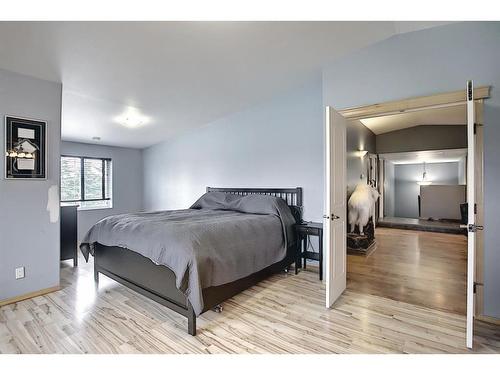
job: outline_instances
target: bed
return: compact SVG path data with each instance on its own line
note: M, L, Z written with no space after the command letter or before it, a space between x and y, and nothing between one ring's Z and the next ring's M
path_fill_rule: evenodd
M99 274L103 274L147 297L186 317L188 322L188 333L196 336L196 317L204 312L217 307L224 301L275 273L283 271L287 272L292 263L298 264L298 247L297 242L284 225L284 219L280 218L283 228L283 234L277 234L277 223L274 217L280 215L268 215L254 210L239 212L243 201L268 199L254 195L266 195L271 200L285 206L293 222L300 222L302 209L302 188L268 189L234 188L214 188L208 187L204 196L220 198L220 194L230 197L229 205L239 205L233 212L233 206L216 209L217 221L212 223L210 215L215 215L204 208L207 198L201 204L201 210L192 218L183 219L182 215L193 210L198 201L189 210L167 211L158 212L158 215L174 215L174 220L178 220L182 227L189 227L193 221L193 231L188 234L197 238L199 229L216 225L225 230L235 231L233 238L239 234L234 226L238 221L249 222L253 235L248 237L252 239L249 249L253 246L262 246L258 239L260 231L271 231L260 237L274 237L268 233L274 233L285 238L282 252L268 254L268 250L254 255L248 255L257 268L251 272L240 271L236 275L244 276L228 280L223 279L225 274L231 274L231 266L235 260L205 259L204 269L212 269L220 271L197 273L198 267L190 260L184 273L179 261L171 266L169 262L161 262L154 256L141 254L136 248L132 251L133 246L124 245L133 243L133 237L127 241L127 233L116 230L114 241L96 241L102 229L94 229L95 234L92 240L92 255L94 255L94 277L97 285L99 280ZM88 260L90 246L84 238L81 249ZM111 224L111 228L119 228L125 218ZM192 279L206 287L199 287L199 291L190 283ZM232 250L225 238L216 238L225 246ZM135 228L136 222L127 222L128 228ZM196 220L205 220L203 226L197 225ZM164 236L175 236L178 230ZM246 240L242 234L241 243L245 244ZM182 253L188 254L190 250L186 248ZM207 278L214 282L201 282ZM227 256L231 259L231 253L225 252ZM153 224L146 224L150 230ZM226 221L221 224L221 218ZM226 272L220 272L225 267Z

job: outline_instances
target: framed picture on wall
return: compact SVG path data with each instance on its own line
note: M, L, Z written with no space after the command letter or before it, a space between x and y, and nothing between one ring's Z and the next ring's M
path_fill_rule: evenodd
M5 116L5 179L46 179L47 163L46 164L47 152L47 123L43 121L10 116Z

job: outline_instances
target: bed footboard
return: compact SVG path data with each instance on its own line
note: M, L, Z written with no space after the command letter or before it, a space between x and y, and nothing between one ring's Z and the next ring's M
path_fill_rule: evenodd
M192 335L196 335L196 316L191 305L183 293L176 288L175 277L174 273L167 267L156 265L147 258L132 251L122 248L104 246L100 244L96 244L94 260L94 279L97 286L99 281L99 272L144 296L151 299L172 310L184 316L188 319L188 333Z
M149 259L137 253L127 249L116 247L109 247L97 243L94 255L94 279L97 287L99 282L99 272L144 296L153 300L186 317L188 321L188 334L196 336L196 316L190 302L182 292L176 288L175 275L169 268L155 264ZM224 301L245 290L275 273L288 269L290 265L296 261L296 243L288 249L285 259L251 275L227 284L203 289L204 308L203 312L210 310Z

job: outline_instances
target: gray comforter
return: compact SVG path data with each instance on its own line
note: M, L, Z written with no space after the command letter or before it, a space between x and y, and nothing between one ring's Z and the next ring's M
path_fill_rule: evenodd
M117 215L104 218L93 226L84 237L80 247L87 261L90 254L94 254L94 243L98 242L103 245L123 247L138 253L150 259L156 264L167 266L176 274L176 286L185 293L197 316L203 311L202 288L221 285L245 277L285 258L287 245L293 241L292 225L295 221L285 201L279 198L261 195L240 196L216 192L211 192L203 195L190 209Z

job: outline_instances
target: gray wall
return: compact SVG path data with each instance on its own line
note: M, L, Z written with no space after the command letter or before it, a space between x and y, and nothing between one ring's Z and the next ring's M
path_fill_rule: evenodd
M0 141L2 156L4 151L4 118L6 114L43 120L48 122L48 178L44 180L28 181L30 180L16 181L4 179L5 173L4 160L0 164L0 299L1 300L59 285L59 222L50 222L47 206L49 188L54 185L59 188L59 157L61 120L61 84L37 79L0 69L0 115L2 119L2 131L0 131ZM25 266L25 279L15 280L15 267Z
M466 126L460 125L422 125L414 127L390 132L382 134L376 136L376 147L377 153L406 152L410 151L433 150L467 148L467 139Z
M322 221L323 207L324 166L323 153L324 112L322 108L322 96L321 79L319 78L303 86L249 109L221 119L168 141L143 150L144 172L144 208L148 210L155 209L173 209L189 207L205 190L206 186L237 187L304 187L304 216L308 220Z
M104 157L112 159L112 173L113 177L112 186L113 208L109 209L78 210L78 240L80 241L90 227L102 218L106 216L123 213L140 211L142 208L142 188L143 182L142 167L142 150L126 148L79 143L73 142L61 142L61 154L65 155L80 156Z
M359 155L359 150L365 150L375 154L375 143L376 139L375 134L359 121L358 120L348 121L347 134L346 133L347 142L347 169L346 173L347 181L347 192L349 196L360 181L368 182L367 181L368 156L361 158ZM363 179L360 178L363 173Z
M418 196L420 193L420 186L415 182L421 180L423 171L423 164L401 164L395 165L395 171L394 175L395 179L394 189L395 193L395 202L394 206L395 210L394 216L398 217L415 218L419 218L418 207ZM458 162L450 162L448 163L436 163L426 164L426 168L428 180L432 181L434 185L458 185Z
M498 186L500 182L500 76L500 49L498 45L500 38L500 22L465 22L399 35L366 48L336 62L323 71L323 98L325 103L340 109L418 96L434 94L463 89L467 79L475 79L475 86L492 85L491 98L485 101L484 109L485 193L485 250L484 254L485 274L485 315L500 317L500 254L496 230L500 225L500 190Z
M395 166L392 162L384 161L384 216L389 217L395 217Z

